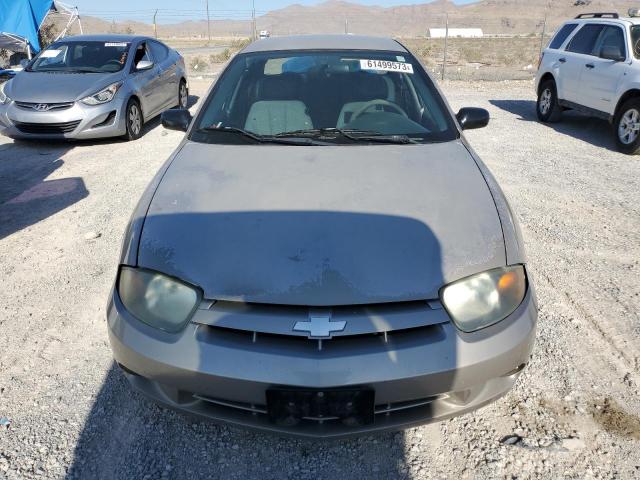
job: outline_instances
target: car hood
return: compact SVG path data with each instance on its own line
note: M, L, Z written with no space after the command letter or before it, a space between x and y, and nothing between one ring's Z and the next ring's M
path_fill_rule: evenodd
M8 84L6 94L15 101L35 103L52 103L71 102L95 93L122 78L122 72L106 74L82 73L78 74L66 73L46 73L21 71Z
M168 168L151 201L141 234L138 253L138 265L173 275L202 288L206 298L261 303L320 306L350 305L435 299L443 284L488 269L505 265L505 247L500 221L489 189L473 158L460 141L442 144L357 146L223 146L187 142Z

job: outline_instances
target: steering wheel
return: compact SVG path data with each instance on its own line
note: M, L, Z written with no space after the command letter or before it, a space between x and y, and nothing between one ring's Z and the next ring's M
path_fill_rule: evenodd
M103 65L103 67L107 66L111 64L118 65L116 66L120 66L122 65L120 61L121 60L115 59L110 59L107 63Z
M404 110L396 104L386 100L382 99L375 99L365 103L364 105L353 114L352 119L350 123L354 121L373 107L377 106L388 107L404 117L408 118L408 116Z

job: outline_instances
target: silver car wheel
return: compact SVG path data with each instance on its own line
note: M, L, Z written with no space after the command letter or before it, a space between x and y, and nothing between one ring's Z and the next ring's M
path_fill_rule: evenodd
M133 135L138 135L141 130L141 114L139 108L136 103L132 103L129 109L128 117L130 130Z
M621 143L628 145L635 142L640 134L640 112L636 109L632 108L625 112L620 121L618 128L618 136Z
M542 115L546 115L549 111L551 107L552 101L552 94L551 89L547 88L540 94L539 105L539 110Z
M184 82L180 84L179 91L179 106L184 109L186 109L188 104L188 94L186 85Z

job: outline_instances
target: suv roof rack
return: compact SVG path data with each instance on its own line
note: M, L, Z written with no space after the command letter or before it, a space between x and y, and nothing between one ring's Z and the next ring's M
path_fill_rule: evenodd
M607 12L603 12L601 13L586 13L580 14L575 17L575 19L590 18L601 18L605 17L610 18L615 18L615 19L619 18L619 14L617 13Z

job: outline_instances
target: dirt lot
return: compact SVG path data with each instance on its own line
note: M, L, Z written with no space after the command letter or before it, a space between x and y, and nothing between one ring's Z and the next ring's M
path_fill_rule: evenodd
M145 185L182 137L180 133L165 131L155 121L141 140L131 143L113 141L73 144L21 143L0 138L0 340L0 479L47 478L296 478L640 478L640 401L638 384L640 285L640 160L615 153L607 123L569 114L563 123L550 127L534 122L532 82L488 83L446 83L445 90L453 106L486 106L494 117L488 128L468 133L469 139L502 184L521 223L540 302L539 335L533 358L513 391L497 403L460 418L399 433L365 437L347 441L312 443L283 439L200 422L154 406L130 389L112 361L104 321L106 299L115 274L120 243L126 222ZM206 83L192 83L192 92L202 96Z

